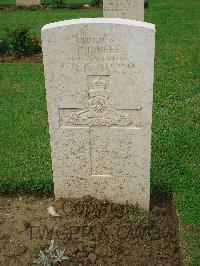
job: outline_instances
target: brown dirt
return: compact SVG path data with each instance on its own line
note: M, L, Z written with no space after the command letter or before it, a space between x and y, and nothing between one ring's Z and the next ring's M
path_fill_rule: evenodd
M20 57L10 56L0 56L0 62L3 63L42 63L42 54L33 54L35 55L23 56L19 58Z
M133 215L129 222L123 218L127 216L127 210L130 210L130 206L112 204L105 201L100 201L90 198L54 201L52 198L44 199L23 196L25 197L0 197L0 266L22 266L29 265L36 258L39 251L50 245L50 240L54 239L56 244L61 248L65 248L65 254L69 257L69 261L64 261L60 265L73 266L71 265L85 266L94 265L143 266L147 265L164 266L176 266L180 265L180 258L179 245L177 233L177 224L171 202L167 197L161 198L154 198L151 204L151 209L149 218ZM54 218L47 212L47 207L53 205L56 211L62 216Z
M59 7L52 5L44 5L28 6L24 6L6 5L1 5L0 8L0 12L6 12L23 11L23 10L34 11L32 12L39 10L50 10L61 9L72 10L67 5L61 6L57 6ZM78 9L86 9L90 8L91 9L101 8L104 7L100 4L101 5L91 5L88 7L84 7L84 5L80 5L80 8Z

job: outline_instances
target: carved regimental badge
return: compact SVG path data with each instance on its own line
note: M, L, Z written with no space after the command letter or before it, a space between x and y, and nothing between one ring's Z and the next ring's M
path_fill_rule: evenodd
M69 114L67 119L69 124L74 125L78 125L101 126L108 126L117 125L126 126L131 124L132 120L130 115L120 111L115 110L112 103L110 99L110 92L108 88L108 82L102 77L106 76L99 76L92 80L89 85L88 98L88 104L89 108L81 111L75 112Z

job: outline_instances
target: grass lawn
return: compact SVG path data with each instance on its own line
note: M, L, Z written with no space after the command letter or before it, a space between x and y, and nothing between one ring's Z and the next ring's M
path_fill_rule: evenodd
M199 146L198 137L200 129L198 122L200 118L199 113L199 72L198 29L200 1L190 0L175 1L171 0L150 0L150 7L146 12L146 21L155 23L157 30L154 99L153 126L153 142L151 180L153 190L163 187L175 195L181 223L181 232L184 237L186 251L188 258L188 265L200 266L200 178L198 169L199 163ZM50 152L43 71L42 64L0 64L0 101L1 117L0 138L1 142L0 153L0 191L25 191L40 192L48 194L52 189L53 184L52 180ZM46 23L65 19L84 17L93 17L102 16L102 11L98 9L88 10L83 9L74 11L62 10L18 11L14 12L0 12L0 18L1 24L0 33L2 33L3 27L23 23L32 27L35 34L39 36L41 27Z
M0 22L1 20L0 27L0 36L2 36L3 32L7 26L8 27L13 26L19 24L24 24L31 27L32 33L38 36L40 36L41 29L45 24L57 21L63 20L84 17L82 18L93 17L101 17L103 13L101 9L89 9L71 10L61 9L58 9L54 10L47 10L29 11L25 10L13 12L0 12Z
M0 191L24 191L28 192L43 191L47 193L52 190L52 181L51 168L50 151L48 133L48 128L44 86L43 69L42 65L20 64L16 65L8 64L0 64L0 98L1 120L0 137L1 141L0 156Z
M64 3L67 4L77 3L78 4L91 4L92 2L92 0L64 0ZM16 5L16 0L0 0L0 6L5 6L14 5L12 6ZM41 0L41 4L46 5L51 5L53 4L53 0Z
M0 0L0 6L2 6L15 5L16 3L16 1L14 0Z

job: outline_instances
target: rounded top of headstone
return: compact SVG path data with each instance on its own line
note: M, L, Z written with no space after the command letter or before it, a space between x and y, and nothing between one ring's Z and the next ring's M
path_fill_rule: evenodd
M133 20L128 19L114 18L81 18L79 19L66 20L62 21L47 24L42 28L42 32L48 31L48 30L62 27L83 24L110 24L121 25L134 26L140 28L145 28L151 30L155 30L155 25L150 23Z

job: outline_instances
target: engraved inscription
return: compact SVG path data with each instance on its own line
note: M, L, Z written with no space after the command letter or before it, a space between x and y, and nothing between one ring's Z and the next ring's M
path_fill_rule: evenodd
M118 47L116 47L114 40L113 40L110 38L104 38L98 37L100 38L82 37L77 37L76 40L77 48L77 52L79 53L98 54L106 54L104 53L111 54L117 54L120 52Z
M120 1L122 0L112 0L114 1L107 4L106 3L104 4L105 8L106 9L110 11L122 11L126 9L127 10L136 6L136 3L132 0Z
M109 73L113 72L117 72L121 73L124 71L138 72L138 68L136 71L134 62L124 54L121 48L112 38L106 37L90 37L85 34L79 36L71 36L74 44L72 49L69 54L66 58L66 63L62 64L62 68L67 67L74 71L91 71L91 69L97 68L101 71L109 71Z
M129 19L133 19L143 21L144 19L144 0L104 0L104 16L107 17L117 17Z

